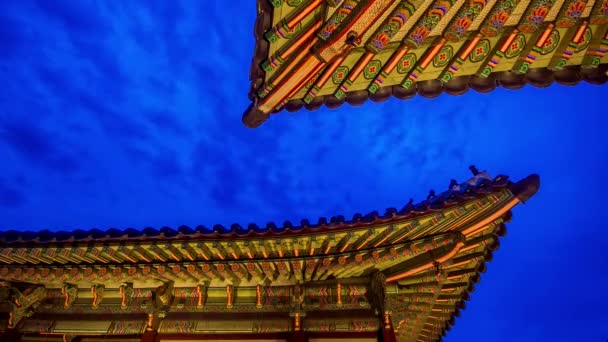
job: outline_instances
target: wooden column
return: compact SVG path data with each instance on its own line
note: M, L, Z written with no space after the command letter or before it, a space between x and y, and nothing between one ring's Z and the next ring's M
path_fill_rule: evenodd
M296 331L293 331L293 332L289 334L287 341L288 342L305 342L307 341L306 336L304 331L300 330Z
M306 337L304 331L302 330L301 323L301 316L300 312L296 312L294 316L294 329L288 337L287 341L290 342L306 342Z
M143 335L142 336L141 342L155 342L157 338L157 332L155 331L145 331Z
M389 312L385 311L383 315L383 321L381 327L379 331L378 341L385 342L397 342L395 332L394 332Z
M164 314L160 315L160 317L155 317L154 313L149 313L148 316L146 329L142 335L141 342L153 342L157 341L157 331L160 325L161 320L164 318Z

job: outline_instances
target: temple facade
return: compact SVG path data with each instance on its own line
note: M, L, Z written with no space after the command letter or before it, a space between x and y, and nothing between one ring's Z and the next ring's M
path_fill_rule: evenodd
M215 341L238 340L278 341L436 341L446 334L459 316L506 231L513 207L528 200L539 188L539 176L532 175L514 183L505 175L493 177L472 167L473 177L462 183L452 180L447 190L439 193L431 191L426 199L417 204L410 200L402 209L389 208L383 213L356 214L350 221L342 216L320 219L315 223L303 220L298 224L239 225L189 228L82 230L66 232L25 232L9 231L0 233L0 341L144 341Z
M273 113L305 109L312 110L324 105L333 109L345 103L360 105L368 99L378 102L393 96L400 99L409 99L417 94L431 99L442 94L461 95L471 88L482 93L490 92L497 86L516 90L527 84L544 88L555 81L564 85L574 85L583 80L593 84L604 84L608 79L608 0L257 0L257 21L254 28L256 43L250 74L251 88L249 96L253 104L244 112L243 121L246 126L257 127Z

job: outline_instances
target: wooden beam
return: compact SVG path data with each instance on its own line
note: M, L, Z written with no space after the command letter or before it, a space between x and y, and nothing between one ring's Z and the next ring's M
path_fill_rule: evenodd
M232 259L237 260L242 259L246 256L245 252L244 254L237 243L231 242L232 243L228 243L227 248L231 249L230 250L230 255Z
M252 278L256 279L258 283L262 283L264 280L266 276L262 270L260 264L257 262L248 262L246 265L247 272L248 270L249 274L251 274Z
M425 264L408 270L402 273L393 275L387 277L387 282L393 282L416 274L429 268L433 266L435 262L441 264L450 259L454 257L464 245L464 243L459 241L454 246L451 251L435 260L429 262Z
M21 339L23 335L23 333L15 329L7 329L3 332L0 332L0 341L6 341L17 342L21 341Z
M188 242L183 242L180 247L180 251L182 255L186 258L191 261L193 261L197 260L197 253Z
M169 255L169 257L177 262L182 262L185 258L181 251L172 244L168 242L165 246L165 253Z

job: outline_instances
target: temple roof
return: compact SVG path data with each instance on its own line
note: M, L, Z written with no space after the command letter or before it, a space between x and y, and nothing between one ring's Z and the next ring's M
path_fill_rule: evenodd
M378 103L392 97L408 99L416 95L433 98L443 94L462 95L470 88L485 94L499 86L509 89L519 89L527 84L543 88L554 82L565 85L574 85L581 81L603 85L608 79L608 0L514 0L348 0L344 1L320 0L300 1L258 0L258 12L254 32L256 43L250 74L251 86L249 97L253 102L242 118L248 127L257 127L273 113L283 111L314 110L323 105L333 109L345 103L359 105L370 99Z
M0 302L0 332L5 325L36 336L66 333L123 335L142 333L151 329L168 338L178 333L198 338L225 333L276 333L280 337L294 329L294 312L303 314L302 329L308 334L373 334L384 325L391 328L401 341L436 340L446 333L464 306L506 230L513 206L528 200L539 189L539 177L535 174L513 183L504 174L493 178L471 166L474 176L463 182L451 181L447 190L440 193L431 191L426 199L416 204L411 201L399 210L390 208L384 213L356 214L350 221L338 216L311 224L305 220L298 226L286 223L280 227L272 223L263 228L244 229L235 225L231 227L160 229L57 232L0 232L0 298L7 287L20 305L7 306ZM2 311L11 314L4 325ZM385 323L378 319L378 313L386 315ZM130 321L128 328L122 323L127 317Z

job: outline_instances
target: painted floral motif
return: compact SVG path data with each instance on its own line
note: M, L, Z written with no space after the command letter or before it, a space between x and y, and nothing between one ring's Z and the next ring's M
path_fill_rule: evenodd
M399 31L414 11L415 9L410 2L406 1L400 3L398 7L394 10L389 18L386 22L372 37L370 41L367 45L367 49L372 52L377 53L384 48Z
M390 38L387 32L382 32L374 37L371 41L371 45L372 45L374 49L372 50L378 51L382 50L390 41L391 37Z
M509 59L514 57L519 56L520 52L524 49L526 42L525 36L523 34L519 34L513 41L505 53L505 57Z
M446 65L451 59L453 55L453 51L452 47L448 45L449 46L444 46L433 60L433 65L436 67L442 67Z
M129 277L133 278L137 272L137 268L135 267L129 267L128 271L127 272Z
M604 24L608 23L608 0L603 0L600 4L600 2L596 3L596 8L593 10L590 21L591 24Z
M35 269L30 267L26 269L25 276L28 278L33 278L35 275L36 274Z
M498 35L498 34L503 28L510 16L512 12L519 2L521 0L498 0L498 2L493 9L486 18L480 30L484 36L493 37Z
M414 43L416 47L422 44L426 38L427 38L431 31L428 27L423 25L424 26L418 26L411 35L410 33L409 39L414 42Z
M112 270L114 280L121 280L123 276L124 272L123 268L114 268L113 271ZM94 274L90 277L96 277L96 275Z
M109 278L108 269L105 267L100 267L97 272L99 278L105 280Z
M490 24L497 29L501 29L505 26L504 25L508 19L510 14L503 10L498 12L493 15Z
M580 18L585 8L585 2L581 1L577 1L572 3L571 3L567 10L566 11L566 15L571 18L576 19Z
M490 44L489 40L485 39L480 41L474 49L469 57L470 61L474 63L476 63L482 61L488 54L490 50Z
M455 19L451 21L450 27L445 34L445 38L451 41L458 41L462 37L463 37L473 22L478 16L484 8L488 0L470 0L468 5L462 9L458 14Z
M319 33L319 38L324 39L322 40L327 40L336 29L339 25L352 11L357 4L358 0L346 0L343 4L332 16L327 23Z
M559 44L560 38L559 32L557 30L553 30L549 36L540 49L540 54L544 55L548 54L554 50L557 46Z
M45 280L49 280L49 276L51 275L50 269L46 268L41 268L40 271L41 278Z
M409 35L406 44L411 48L417 48L424 42L431 32L443 18L450 9L454 1L446 0L448 1L438 0L429 11L426 17L420 21L420 22Z
M548 14L550 8L543 6L535 8L528 18L529 21L534 23L538 25L542 24L546 15Z
M77 281L82 279L82 275L79 269L77 268L72 268L70 271L70 278Z
M533 33L542 25L554 2L554 0L536 0L531 6L526 16L526 20L519 26L520 31L528 33Z
M365 67L364 72L364 77L367 79L373 79L381 69L381 62L378 60L373 60Z
M348 73L348 67L344 66L339 66L341 67L338 67L332 76L332 80L334 84L341 84L341 83L346 77Z
M472 23L474 19L474 15L464 15L456 20L456 21L449 30L445 33L444 37L448 40L454 42L459 41L461 37L465 34Z
M457 32L460 36L464 35L472 23L472 17L471 15L467 15L458 19L458 20L453 27L453 30Z
M329 38L329 37L333 31L335 31L337 24L336 20L328 22L328 23L321 32L321 34L325 39Z
M566 9L564 13L558 19L556 23L557 27L565 28L569 28L575 26L576 22L581 16L584 10L586 5L586 1L580 0L571 0Z

